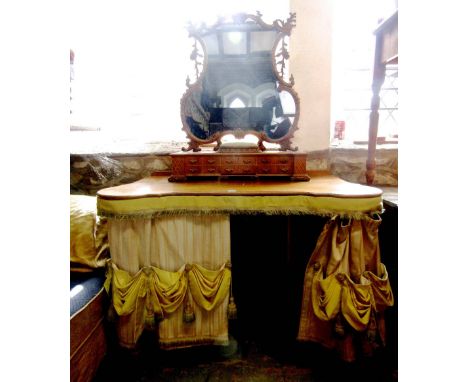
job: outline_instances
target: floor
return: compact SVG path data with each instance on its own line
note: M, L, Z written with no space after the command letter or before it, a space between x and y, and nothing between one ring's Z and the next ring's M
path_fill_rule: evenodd
M131 351L113 345L103 361L93 382L110 382L195 381L250 381L255 382L300 381L327 382L349 380L389 382L398 381L396 368L389 356L388 349L385 349L371 358L349 363L342 362L317 344L280 344L275 345L246 342L241 345L232 337L228 347L204 347L167 351L159 350L156 345L156 339L147 333L142 339L139 349Z

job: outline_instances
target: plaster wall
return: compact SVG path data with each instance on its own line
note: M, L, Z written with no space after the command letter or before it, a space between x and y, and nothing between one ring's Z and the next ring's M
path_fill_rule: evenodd
M298 92L301 103L301 113L297 131L294 136L293 145L306 152L328 149L330 142L331 79L332 47L332 2L328 0L290 0L291 12L296 12L296 26L291 33L290 62L290 69L295 81L294 89Z

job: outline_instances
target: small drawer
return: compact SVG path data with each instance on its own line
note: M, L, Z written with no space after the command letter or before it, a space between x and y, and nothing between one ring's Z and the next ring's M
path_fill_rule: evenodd
M224 175L235 175L236 173L236 168L233 166L221 166L220 172Z
M263 166L259 165L261 166L258 166L257 171L259 174L272 174L273 172L271 166L266 166L268 165Z
M187 166L186 169L187 176L188 175L200 174L202 169L201 167L197 166Z
M237 165L233 166L225 166L221 167L221 173L224 175L252 175L256 173L256 167L254 166L242 165Z
M224 157L220 158L220 165L223 166L230 166L234 165L238 163L238 158L230 156L228 157Z
M256 162L255 157L240 157L238 163L241 165L254 165Z
M280 174L292 174L293 172L293 166L291 165L278 165L273 169L275 169L275 173Z
M215 167L203 167L203 173L206 174L216 174L218 173L218 169Z
M254 166L239 166L236 171L239 175L254 174L256 173L256 167Z
M272 158L268 156L263 156L265 157L259 157L257 161L258 165L260 166L264 165L268 165L272 163L274 163L273 162Z
M278 156L274 158L274 163L278 165L292 165L293 163L293 158L288 156Z
M203 157L203 165L215 166L218 163L217 158L211 156L209 157Z
M192 166L195 165L201 165L202 163L201 158L197 157L187 157L185 160L186 165Z

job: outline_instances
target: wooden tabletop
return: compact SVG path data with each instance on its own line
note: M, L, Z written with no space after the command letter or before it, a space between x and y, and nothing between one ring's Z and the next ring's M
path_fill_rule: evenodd
M151 176L132 183L100 190L97 194L99 198L110 200L120 199L130 199L174 195L253 195L292 195L331 196L347 198L374 198L382 195L382 190L377 188L348 182L332 175L322 174L316 176L312 176L309 182L294 182L282 180L200 180L184 182L169 182L167 176Z
M167 176L151 176L129 184L104 189L97 192L98 215L113 218L138 218L153 217L167 214L236 213L290 214L309 214L350 216L360 218L369 214L382 211L382 192L379 188L350 183L329 174L323 174L311 177L311 181L295 182L280 180L202 180L182 182L169 182Z

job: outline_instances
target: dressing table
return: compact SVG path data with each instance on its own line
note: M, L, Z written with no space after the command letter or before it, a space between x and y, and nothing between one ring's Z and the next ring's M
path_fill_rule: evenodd
M382 212L382 191L376 188L350 183L328 174L310 173L310 180L306 182L292 182L288 180L211 179L183 182L170 182L168 176L156 175L132 183L100 190L97 195L98 214L108 218L112 270L108 274L109 291L118 302L122 297L125 305L131 305L129 295L134 294L133 306L129 311L119 310L118 332L121 346L133 348L144 329L159 328L159 347L166 349L204 345L228 345L232 318L238 318L242 336L269 341L273 338L289 341L296 336L300 318L303 273L314 265L309 259L321 228L328 219L342 219L358 223L369 221L369 216ZM201 278L200 285L215 285L205 293L207 302L210 295L219 303L208 312L188 292L191 288L181 286L180 279L186 276L185 285L191 285L190 273L193 266L200 266L212 274L212 278ZM175 291L185 297L174 302L175 311L161 309L163 313L158 315L152 306L149 286L164 279L180 280L174 284L163 284L160 290ZM306 331L299 340L321 342ZM273 317L268 315L269 309L279 303L278 310ZM355 358L354 350L346 352L349 362ZM355 237L352 245L359 247L359 237ZM216 280L226 280L224 285L216 284ZM289 280L285 285L277 280Z
M295 324L294 337L300 322L299 340L323 342L327 347L344 346L347 350L345 360L354 358L353 331L374 330L373 322L382 323L381 310L393 302L385 267L381 264L376 232L382 210L382 190L373 187L350 183L326 173L306 171L306 155L290 145L299 120L299 97L293 88L294 80L287 70L288 38L295 23L294 13L285 21L277 20L268 25L257 15L237 14L229 20L219 20L213 27L189 25L189 34L194 40L191 56L195 74L186 80L187 90L181 98L181 121L189 143L180 153L172 153L172 174L154 174L136 182L100 190L97 194L98 215L108 218L111 259L108 266L106 287L112 298L112 306L118 316L117 327L120 345L134 348L144 329L158 330L158 341L161 348L169 349L206 344L225 345L229 343L229 320L237 317L245 322L258 315L255 309L265 300L277 304L276 297L283 296L276 317ZM359 293L346 307L343 317L337 306L318 330L326 338L317 337L317 328L310 295L320 298L317 287L310 293L310 282L318 277L318 265L326 267L327 281L343 283L324 293L339 293L332 300L339 303L343 297ZM306 216L327 220L322 234L303 232L300 239L296 234L304 224L295 224L292 218ZM338 340L330 333L340 319L354 323L352 316L362 314L356 329L348 329L343 338ZM300 283L287 283L299 246L305 260L294 272L295 280L300 279ZM379 282L367 281L365 272L376 274ZM256 144L240 140L248 136L257 138ZM335 269L325 263L330 256L334 257ZM239 141L225 142L226 136L233 136ZM371 305L375 289L378 305ZM302 279L304 282L304 299L301 306ZM349 274L349 268L360 277ZM277 323L271 316L268 322ZM316 263L317 251L321 252Z

